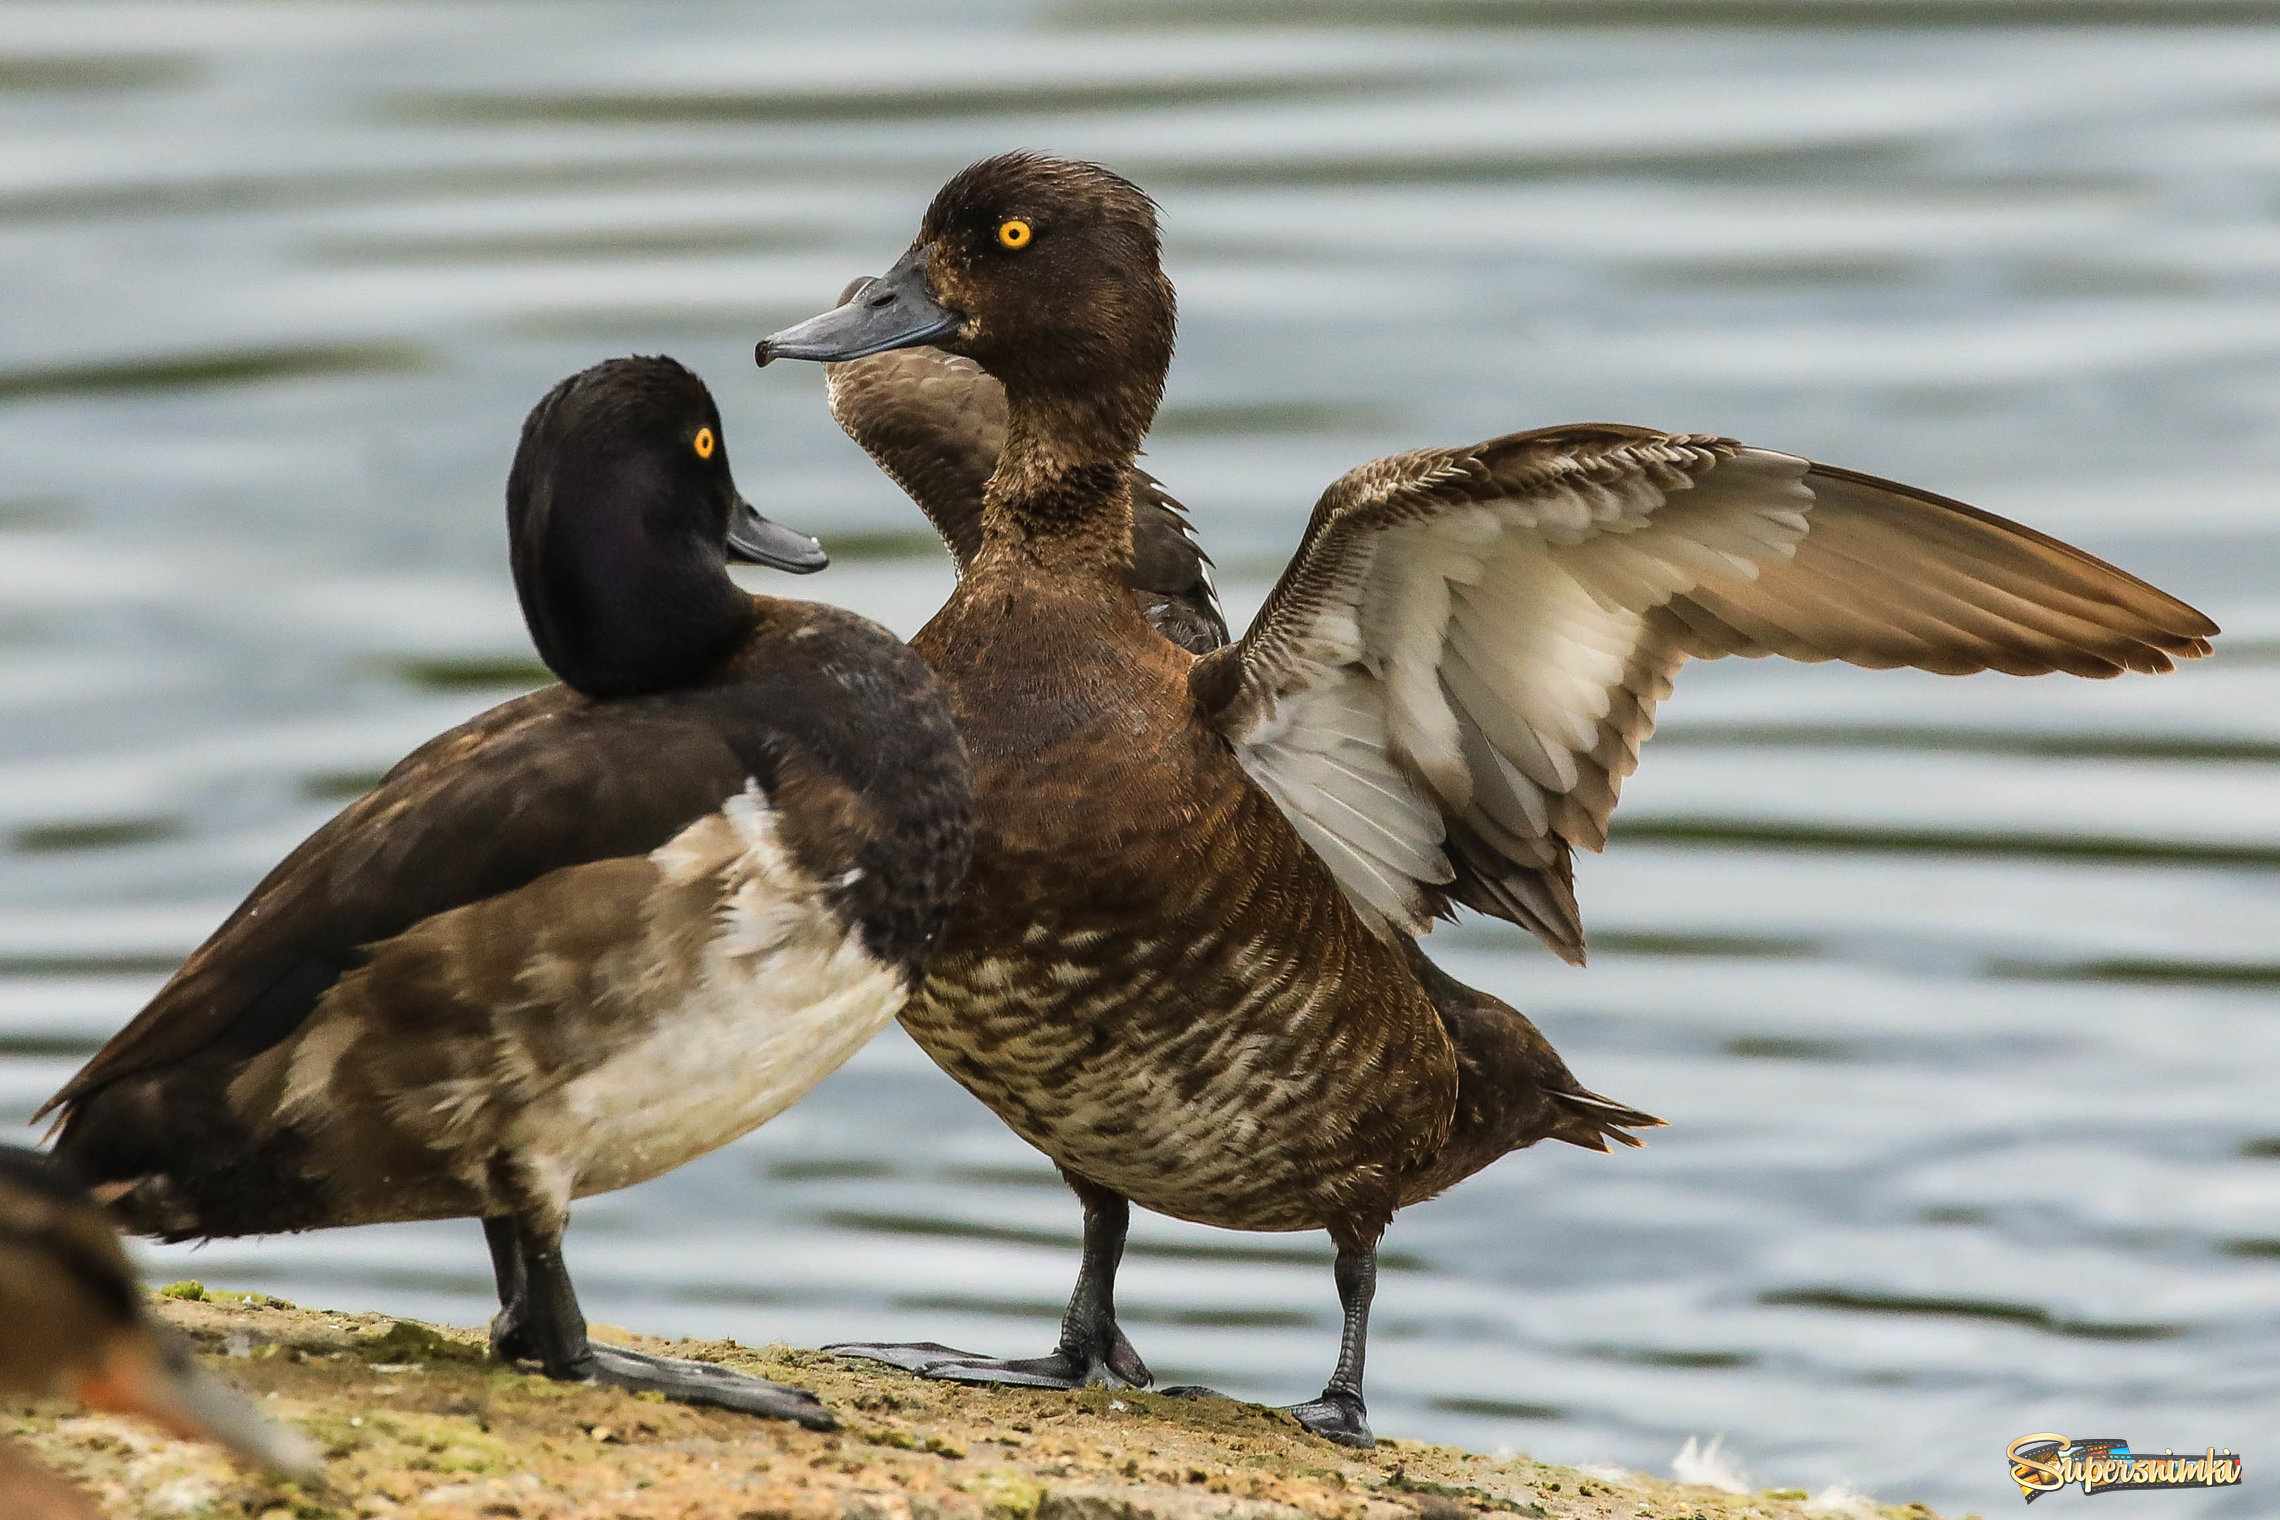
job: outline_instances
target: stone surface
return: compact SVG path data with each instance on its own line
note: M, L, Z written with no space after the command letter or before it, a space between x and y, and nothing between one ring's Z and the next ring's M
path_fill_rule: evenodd
M932 1384L890 1369L787 1348L628 1337L637 1348L722 1361L814 1390L844 1422L836 1435L589 1386L562 1385L491 1361L480 1331L429 1327L378 1315L308 1311L249 1294L200 1296L185 1285L158 1299L159 1310L274 1415L305 1428L326 1448L326 1483L310 1489L241 1472L211 1448L169 1440L133 1422L48 1404L0 1406L0 1433L85 1488L109 1517L286 1520L1503 1520L1829 1520L1935 1520L1927 1509L1848 1504L1841 1510L1771 1493L1737 1495L1635 1475L1616 1477L1400 1440L1359 1453L1306 1434L1284 1413L1231 1401L1092 1389L1073 1394Z

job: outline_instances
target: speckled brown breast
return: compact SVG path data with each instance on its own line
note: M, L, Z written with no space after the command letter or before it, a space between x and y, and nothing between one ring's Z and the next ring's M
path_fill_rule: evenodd
M978 840L960 915L902 1021L940 1065L1064 1168L1164 1214L1231 1228L1290 1231L1351 1219L1374 1231L1397 1203L1395 1174L1436 1150L1446 1138L1455 1096L1455 1057L1440 1021L1393 946L1370 935L1323 867L1194 713L1184 682L1190 656L1148 631L1126 597L992 585L978 574L914 643L951 687L974 770Z

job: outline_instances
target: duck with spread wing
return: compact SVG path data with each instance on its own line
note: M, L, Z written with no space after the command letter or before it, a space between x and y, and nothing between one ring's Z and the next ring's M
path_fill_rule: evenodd
M1084 1260L1055 1351L1005 1362L929 1344L851 1348L939 1378L1057 1386L1150 1380L1115 1321L1112 1290L1131 1204L1228 1229L1329 1231L1345 1315L1336 1371L1296 1417L1332 1440L1370 1444L1362 1377L1376 1245L1394 1214L1541 1137L1602 1144L1655 1120L1584 1090L1530 1023L1492 999L1471 998L1420 955L1413 938L1460 904L1527 926L1571 961L1583 954L1571 851L1602 846L1620 785L1684 661L1733 654L2012 674L2157 672L2209 650L2210 620L2127 573L2031 530L1928 493L1723 438L1596 423L1382 458L1325 491L1295 557L1242 640L1201 656L1158 631L1135 579L1135 456L1155 413L1172 350L1175 308L1148 196L1097 166L1018 152L974 164L941 189L904 258L838 308L762 341L757 357L843 362L926 344L971 361L1004 386L1003 437L958 588L913 644L948 685L973 768L977 833L966 893L903 1023L935 1060L1056 1162L1086 1208Z

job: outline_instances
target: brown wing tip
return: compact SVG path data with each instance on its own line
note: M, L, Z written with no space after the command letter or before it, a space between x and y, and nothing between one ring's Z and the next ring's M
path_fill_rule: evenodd
M2133 630L2147 647L2146 652L2157 674L2174 668L2172 660L2163 658L2190 659L2206 658L2214 652L2214 640L2222 631L2213 621L2189 605L2171 598L2165 598L2169 605L2158 610L2165 614L2156 628Z
M54 1123L49 1132L50 1136L69 1120L71 1107L113 1076L108 1058L134 1026L130 1025L118 1032L61 1087L35 1110L26 1123L34 1124L53 1115Z
M2078 675L2106 677L2128 670L2158 674L2174 670L2173 658L2199 659L2211 655L2220 627L2203 612L2149 582L2082 549L2026 525L1928 490L1817 462L1810 466L1807 478L1817 484L1842 483L1888 500L1938 508L1959 524L1976 524L2015 546L2040 554L2073 602L2069 612L2098 626L2098 634L2084 640L2054 667ZM2038 669L2018 673L2040 673L2051 668L2046 650Z
M2200 620L2207 625L2207 634L2155 633L2141 634L2142 643L2117 655L2109 668L2080 671L2095 677L2118 675L2125 670L2145 674L2173 674L2178 660L2194 660L2208 657L2214 653L2212 638L2219 630L2205 619Z

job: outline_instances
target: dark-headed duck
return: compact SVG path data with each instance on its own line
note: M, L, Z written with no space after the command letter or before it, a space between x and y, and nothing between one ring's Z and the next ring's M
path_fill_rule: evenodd
M1322 1394L1293 1411L1311 1430L1368 1445L1362 1374L1376 1244L1397 1208L1443 1190L1542 1128L1484 1122L1482 1105L1543 1101L1503 1075L1555 1065L1503 1019L1448 1017L1411 937L1459 903L1529 926L1571 959L1581 955L1570 851L1601 846L1618 789L1679 666L1692 657L1775 654L1952 672L2157 671L2206 650L2214 626L2188 606L2076 549L1944 498L1726 439L1614 425L1567 426L1384 458L1351 472L1321 496L1299 551L1242 641L1199 658L1158 635L1130 596L1131 465L1160 397L1175 328L1152 202L1131 183L1092 165L1014 153L963 170L938 193L909 252L856 300L762 342L759 356L843 361L923 343L972 359L1006 388L1005 444L985 490L981 545L949 602L913 643L948 683L974 768L977 835L967 894L904 1024L936 1061L1057 1162L1087 1208L1085 1264L1053 1355L1006 1363L925 1346L867 1349L935 1377L1051 1384L1148 1377L1114 1320L1112 1284L1130 1202L1197 1222L1248 1230L1328 1229L1345 1316L1338 1364ZM1609 1103L1606 1126L1637 1122Z
M811 1395L722 1368L590 1343L560 1251L571 1200L649 1179L746 1133L796 1100L890 1021L917 984L966 869L971 830L966 763L943 688L914 653L876 625L832 607L749 595L728 577L727 555L795 570L821 565L814 543L760 518L735 490L717 409L699 378L668 358L605 362L558 385L527 419L507 490L514 578L536 646L563 683L502 705L425 744L289 856L62 1092L59 1154L100 1184L133 1227L174 1240L461 1215L483 1219L501 1299L493 1347L549 1373L831 1427Z
M299 1431L267 1421L235 1388L197 1363L185 1342L151 1318L139 1283L105 1210L49 1158L14 1146L0 1146L0 1339L0 1394L22 1397L64 1397L112 1412L136 1414L180 1438L215 1440L251 1462L304 1479L318 1471L316 1449ZM6 1514L21 1497L10 1484L37 1485L42 1479L0 1461L0 1498L11 1501Z

